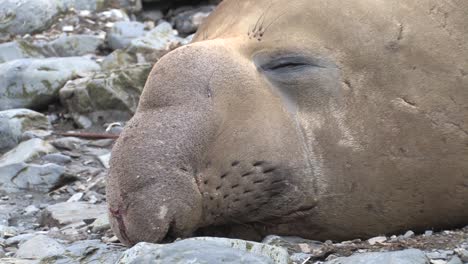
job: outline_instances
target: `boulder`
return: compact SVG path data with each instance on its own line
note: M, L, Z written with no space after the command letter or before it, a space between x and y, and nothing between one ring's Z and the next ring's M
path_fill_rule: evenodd
M27 162L42 155L50 153L55 151L55 148L47 142L41 139L37 138L33 138L26 141L20 143L18 146L7 152L2 156L0 158L0 167L6 166L12 164Z
M0 166L0 189L9 192L18 192L26 190L30 190L43 192L47 192L63 183L67 181L68 177L65 173L65 167L50 163L42 165L21 163L16 163L5 166Z
M63 254L65 251L65 247L54 239L44 235L37 235L28 240L19 246L18 250L15 255L15 257L20 258L24 258L39 259L50 256L59 255Z
M88 221L92 221L102 216L103 215L107 215L107 206L104 204L93 204L86 202L62 202L56 204L50 205L45 208L41 215L40 220L41 225L50 227L55 226L59 227L75 223L83 222L84 220Z
M89 59L81 57L69 57L66 58L28 59L16 60L0 64L0 100L0 110L22 107L36 109L46 106L58 97L58 90L69 80L99 70L100 66L95 62Z
M130 249L124 252L119 260L118 264L143 263L171 263L175 264L190 263L247 263L257 264L268 263L285 264L289 263L289 255L285 249L254 242L235 239L204 237L187 239L164 245L141 242Z
M50 126L48 119L45 115L28 109L12 109L10 110L0 111L0 154L13 148L24 138L23 134L27 131L32 130L47 130Z
M136 64L120 69L104 73L100 73L93 76L75 80L68 82L60 91L60 99L62 103L68 110L77 124L85 127L93 123L100 124L129 119L135 112L141 92L151 69L151 64ZM89 120L89 122L83 122L83 120Z
M171 50L181 45L186 44L186 41L182 38L178 37L177 31L173 29L170 23L164 21L159 24L155 28L148 32L143 36L132 40L130 45L128 49L130 53L137 54L142 54L148 62L156 62L158 59Z
M0 6L0 34L6 34L19 35L38 32L47 29L55 20L61 11L57 3L59 1L41 0L32 1L28 0L3 0Z
M58 38L48 43L44 46L48 51L58 57L66 57L79 56L96 53L99 47L104 44L104 40L98 36L92 35L68 35L63 34Z
M44 55L41 49L30 43L24 40L19 39L14 41L0 44L0 63L3 63L9 61L26 58L43 58Z
M145 35L144 24L136 21L119 21L114 24L107 34L107 40L108 46L112 49L122 49L127 48L130 44L131 40Z
M387 264L392 264L396 263L401 264L430 264L429 260L426 256L421 250L413 249L409 249L405 250L390 252L378 252L358 254L348 257L341 257L327 262L324 264L368 264L372 263Z

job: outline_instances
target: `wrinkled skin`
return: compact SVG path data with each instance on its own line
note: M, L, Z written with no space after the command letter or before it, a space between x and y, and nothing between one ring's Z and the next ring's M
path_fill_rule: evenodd
M332 239L337 240L393 233L411 229L415 231L462 226L468 224L468 44L468 2L464 0L375 1L371 0L342 1L338 0L225 0L199 30L192 44L177 49L163 57L154 67L145 86L137 112L128 124L113 149L107 194L112 228L122 242L130 245L140 241L157 242L169 237L182 237L204 232L253 239L269 234L295 235L318 240Z

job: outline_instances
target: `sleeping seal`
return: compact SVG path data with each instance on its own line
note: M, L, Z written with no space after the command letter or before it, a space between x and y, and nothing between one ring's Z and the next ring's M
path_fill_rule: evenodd
M158 61L149 76L136 113L124 130L113 149L107 193L112 228L122 242L130 245L140 241L157 242L167 237L182 237L211 228L226 231L226 235L244 237L248 234L264 235L268 234L293 235L320 240L330 239L337 240L399 232L407 229L418 230L457 227L468 223L468 18L468 0L450 0L378 1L372 0L225 0L198 31L192 43L171 52Z

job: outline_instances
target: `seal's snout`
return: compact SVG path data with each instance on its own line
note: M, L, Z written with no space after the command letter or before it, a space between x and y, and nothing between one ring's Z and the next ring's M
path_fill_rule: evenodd
M189 51L187 46L167 55L156 64L147 82L136 114L128 123L115 145L112 152L111 166L108 180L107 197L112 228L122 242L130 245L140 241L159 242L168 236L179 237L187 236L198 228L202 213L202 200L195 176L200 162L215 134L219 121L214 113L209 91L211 75L209 71L197 70L207 64L204 60L208 57ZM185 70L175 72L170 69L178 69L177 65L185 65ZM199 52L207 52L201 48Z

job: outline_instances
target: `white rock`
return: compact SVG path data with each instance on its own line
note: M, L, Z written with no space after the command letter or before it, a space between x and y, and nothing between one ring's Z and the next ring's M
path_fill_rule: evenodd
M367 240L370 245L375 245L377 243L381 244L382 243L386 241L387 239L387 237L383 236L377 236L379 237L374 237Z
M80 201L84 194L85 193L79 192L74 194L66 201L69 202L76 202Z
M41 216L40 223L45 226L62 226L74 223L81 222L85 220L97 219L100 215L107 213L107 206L104 204L92 204L85 202L63 202L61 203L54 204L46 207Z
M98 158L101 163L104 167L108 169L109 168L110 168L109 164L111 155L111 153L107 153L109 154L106 154L98 156Z
M29 140L22 142L15 148L9 151L3 155L0 159L0 167L8 166L8 165L20 163L27 162L33 159L42 155L50 153L56 151L54 147L45 141L38 138L34 138Z
M411 238L415 236L415 233L412 231L410 230L406 232L403 236L405 238Z
M58 255L62 255L65 251L64 246L59 243L55 240L51 238L44 235L37 235L20 245L17 252L16 251L15 257L22 258L29 258L38 259L50 256Z

